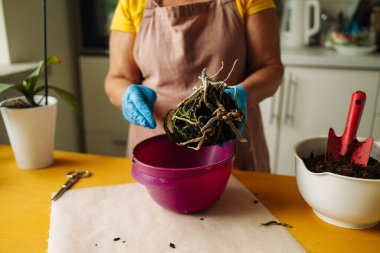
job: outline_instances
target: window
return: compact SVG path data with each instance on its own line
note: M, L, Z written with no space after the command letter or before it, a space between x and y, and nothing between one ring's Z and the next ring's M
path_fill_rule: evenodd
M5 19L4 15L3 6L3 2L4 1L0 0L0 64L10 64L10 58L8 44L6 29Z

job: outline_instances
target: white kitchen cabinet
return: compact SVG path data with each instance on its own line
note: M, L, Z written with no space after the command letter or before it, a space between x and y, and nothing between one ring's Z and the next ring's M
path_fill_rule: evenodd
M372 135L375 140L380 141L380 114L378 114L378 115L375 119L373 134Z
M374 140L380 141L380 83L379 86L377 104L376 115L374 124L372 136L376 139Z
M264 131L269 151L270 157L271 173L277 173L276 167L277 161L278 149L278 145L277 145L280 132L281 123L280 116L279 112L282 104L283 92L283 85L281 85L273 97L268 98L264 100L260 103L260 106L264 128Z
M272 172L280 174L295 175L294 169L295 165L294 161L293 146L296 142L304 138L319 135L327 135L330 127L334 129L337 135L341 135L344 129L347 115L352 93L358 90L364 91L367 95L366 103L357 135L366 137L371 135L376 113L375 113L378 89L380 77L380 72L376 71L317 68L291 67L287 66L285 71L284 82L274 97L264 100L260 105L262 110L265 132L271 157Z
M123 117L121 111L112 105L109 101L104 90L104 82L108 69L109 58L105 56L80 56L80 71L82 92L85 144L85 151L89 153L117 156L125 156L125 152L128 129L128 123Z

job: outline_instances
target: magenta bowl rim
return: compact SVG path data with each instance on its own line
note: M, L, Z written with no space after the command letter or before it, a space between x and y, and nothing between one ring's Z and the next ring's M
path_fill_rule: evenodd
M228 141L223 148L228 147L228 145L232 146L232 154L226 158L216 163L211 164L202 166L194 167L190 167L180 168L176 167L170 168L159 168L152 165L147 164L137 159L134 154L135 154L135 150L144 143L147 142L151 142L155 139L157 139L167 137L165 133L160 135L154 136L144 140L135 146L132 153L132 161L134 165L137 162L142 165L148 167L148 168L160 171L179 171L181 172L186 171L190 171L203 170L207 168L214 167L223 163L225 163L230 160L234 157L236 153L236 149L235 145L232 140ZM186 147L183 147L179 146L179 147L184 148Z

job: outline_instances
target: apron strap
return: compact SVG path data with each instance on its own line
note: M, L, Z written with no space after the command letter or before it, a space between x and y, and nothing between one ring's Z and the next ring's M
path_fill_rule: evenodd
M154 11L155 8L160 6L159 5L155 0L147 0L145 8L143 13L143 17L149 17L153 15Z
M156 2L158 1L152 0L147 0L146 5L145 9L146 8L150 8L150 9L152 8L159 7L162 1Z
M222 4L224 4L234 1L234 2L237 0L221 0L222 2Z
M236 0L207 0L209 1L205 1L195 2L191 4L202 4L197 6L199 7L195 9L190 6L189 7L191 8L182 8L185 6L171 6L172 10L172 11L176 12L175 16L186 16L195 11L206 10L208 10L215 7L215 5L224 5L233 2L235 3ZM162 6L162 0L147 0L146 6L144 10L143 17L148 18L155 15L155 9ZM205 3L206 5L203 4Z
M146 7L146 8L150 8L149 9L157 7L162 6L162 0L147 0ZM237 1L235 0L214 0L217 1L221 1L222 4L225 4L233 1Z

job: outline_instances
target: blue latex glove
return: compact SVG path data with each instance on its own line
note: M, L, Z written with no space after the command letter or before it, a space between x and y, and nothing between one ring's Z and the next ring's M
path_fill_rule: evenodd
M238 108L243 111L243 112L245 116L245 121L246 121L248 116L247 112L248 96L247 92L246 92L245 88L240 85L236 85L236 86L226 88L225 91L227 93L231 95L232 99L234 99L235 97L235 91L236 89L236 100ZM244 128L244 124L243 121L241 124L240 121L237 125L237 127L241 132Z
M123 96L122 101L122 112L124 117L131 123L152 129L156 128L156 122L152 116L153 108L155 102L157 98L156 93L151 89L147 87L142 85L133 84L128 87Z

